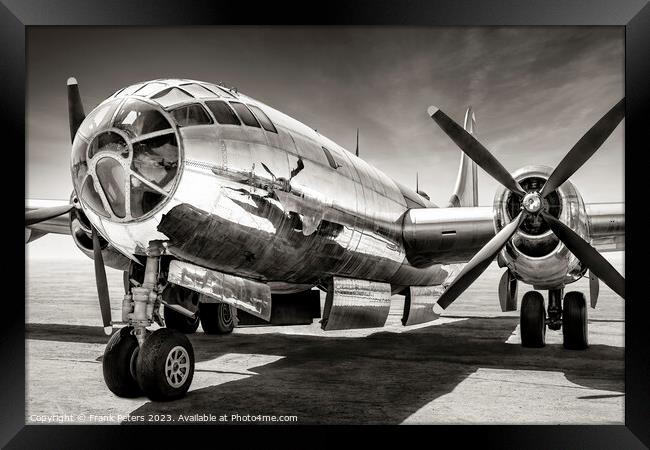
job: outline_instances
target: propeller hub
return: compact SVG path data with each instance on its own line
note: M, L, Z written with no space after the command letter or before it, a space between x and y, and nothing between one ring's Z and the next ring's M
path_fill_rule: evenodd
M525 195L524 200L523 198L522 204L525 210L530 213L537 213L541 210L542 206L542 199L538 192L533 192Z

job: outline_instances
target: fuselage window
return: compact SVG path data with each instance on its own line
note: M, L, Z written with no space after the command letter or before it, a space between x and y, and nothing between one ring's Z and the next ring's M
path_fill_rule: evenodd
M226 102L218 100L213 101L205 101L206 105L210 110L219 124L236 125L240 125L241 123L236 115L230 106Z
M259 123L251 111L244 104L236 102L231 102L231 106L235 109L241 120L245 125L253 127L261 128Z
M271 121L268 117L258 106L248 105L251 110L253 111L255 115L266 131L277 133L277 131L275 127Z
M329 164L333 169L337 169L342 166L336 162L333 156L330 151L327 148L323 147L321 148L324 152Z
M211 124L212 121L207 113L201 105L197 104L191 104L173 110L171 113L179 127L183 127L195 125L200 125Z

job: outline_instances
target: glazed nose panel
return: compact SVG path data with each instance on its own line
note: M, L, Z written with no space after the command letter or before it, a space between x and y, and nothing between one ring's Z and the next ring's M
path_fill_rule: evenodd
M126 222L145 219L159 209L169 198L178 177L181 151L176 130L164 111L157 105L141 99L128 98L110 100L99 106L86 118L73 142L71 172L76 191L83 205L106 219L116 222Z

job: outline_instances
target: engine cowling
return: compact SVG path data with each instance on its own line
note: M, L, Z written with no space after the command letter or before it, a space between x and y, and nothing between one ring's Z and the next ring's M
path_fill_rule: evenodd
M567 248L555 235L540 215L527 215L513 236L499 254L498 262L501 267L507 266L517 279L541 289L554 289L577 280L584 275L587 269ZM576 188L571 182L567 181L541 201L541 209L564 223L585 240L589 241L588 218L583 200ZM500 188L496 193L494 201L494 220L497 233L511 222L521 211L523 198L504 188ZM511 174L526 192L538 192L552 173L552 168L544 166L527 166Z
M93 247L90 223L81 209L76 208L71 211L71 218L70 225L71 235L77 247L87 256L91 259L94 259L93 254ZM128 270L130 263L130 259L123 255L104 239L100 235L99 239L105 265L115 269L124 271Z

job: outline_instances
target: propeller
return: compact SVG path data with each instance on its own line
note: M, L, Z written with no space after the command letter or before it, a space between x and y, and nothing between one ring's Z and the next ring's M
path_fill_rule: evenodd
M552 173L540 191L540 195L544 198L559 187L585 163L601 146L622 120L625 115L625 97L615 105L589 130L588 130L567 154Z
M507 243L517 230L524 217L524 213L522 211L514 220L507 225L488 242L465 266L461 271L458 276L441 296L437 303L440 306L445 309L481 275L503 247Z
M542 212L542 216L554 233L566 246L597 278L601 280L616 293L624 298L625 296L625 280L601 254L566 225L549 214Z
M35 225L35 224L55 218L59 216L67 213L73 209L75 205L73 204L60 206L40 208L29 211L25 213L25 226Z
M625 280L598 251L567 226L554 217L543 211L543 199L560 186L584 164L602 145L625 116L625 97L615 105L578 141L557 166L539 192L525 192L521 186L488 150L474 137L437 107L431 106L427 112L431 117L460 148L468 156L494 178L510 191L523 197L521 212L486 244L468 263L440 297L437 303L444 310L463 293L485 270L514 234L525 217L532 215L540 215L560 241L596 276L620 296L625 298Z
M95 277L100 308L105 334L110 335L112 332L112 323L110 305L110 297L107 279L98 232L95 227L91 225L91 230L93 246L93 253Z
M105 334L110 335L112 332L112 323L110 305L110 297L108 289L108 285L99 236L97 229L91 225L91 231L93 246L94 269L99 303ZM69 123L70 127L71 141L73 141L78 129L85 118L85 115L77 81L74 77L70 77L67 81L68 105Z
M519 184L501 164L476 138L438 108L431 106L428 109L428 113L431 117L459 147L468 156L496 180L512 192L524 196L527 194Z
M107 280L98 232L95 227L91 225L91 230L93 246L93 251L95 275L100 307L105 333L110 335L112 331L112 325L110 305L110 299ZM71 141L73 141L78 129L85 118L84 110L79 91L77 80L72 77L67 80L68 110ZM70 212L76 206L73 204L55 207L42 208L29 211L25 214L25 225L28 226L51 219Z

